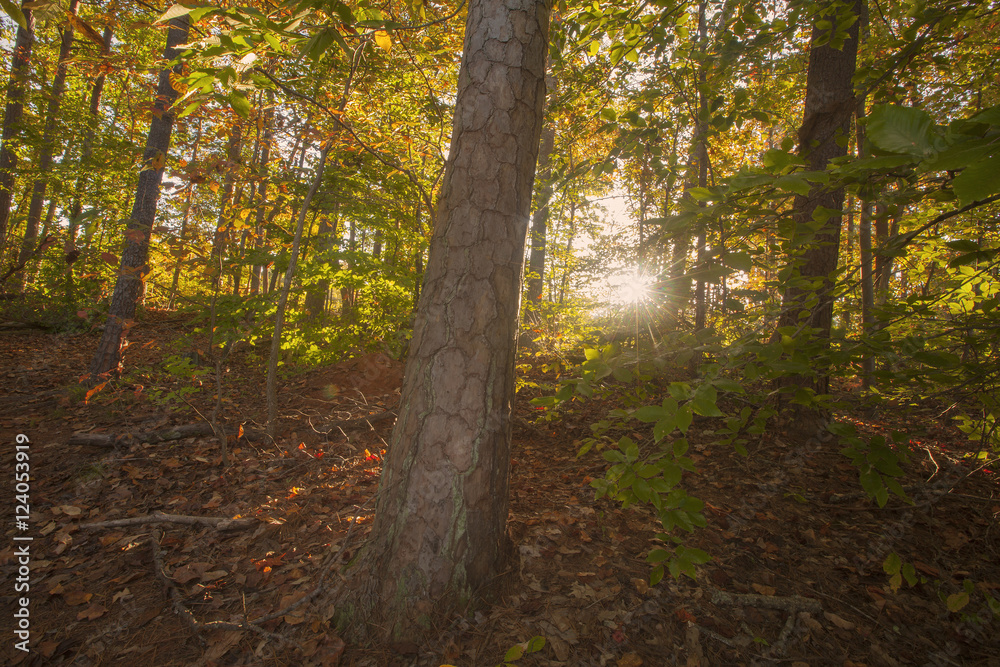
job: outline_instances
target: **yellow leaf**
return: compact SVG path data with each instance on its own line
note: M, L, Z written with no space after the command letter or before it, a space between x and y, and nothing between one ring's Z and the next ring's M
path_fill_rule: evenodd
M390 38L387 32L383 30L379 30L374 33L374 36L377 46L388 52L391 51L392 43Z
M968 604L970 600L969 594L965 592L949 595L946 601L947 607L951 612L958 612Z

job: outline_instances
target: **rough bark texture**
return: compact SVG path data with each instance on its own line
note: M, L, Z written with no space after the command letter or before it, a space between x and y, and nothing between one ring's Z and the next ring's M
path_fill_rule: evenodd
M133 318L147 268L148 249L151 230L155 219L159 195L175 113L171 108L179 93L170 84L170 69L164 68L160 73L155 104L132 211L125 233L125 247L122 254L120 270L112 296L107 323L90 368L92 376L118 369L125 341L124 336L128 322ZM186 41L189 28L189 16L185 15L171 20L164 57L168 61L179 55L176 47ZM173 69L179 74L181 69L179 65Z
M799 153L805 158L809 170L823 171L832 159L846 155L851 121L856 108L855 92L851 81L855 71L858 45L858 23L853 23L841 50L822 42L835 33L837 23L847 18L846 9L835 1L827 0L822 3L817 23L823 20L833 22L833 27L825 30L814 26L811 42L803 122L799 132ZM816 330L819 338L828 339L831 329L834 298L832 291L835 284L831 274L837 269L844 193L843 189L833 189L815 185L807 196L796 195L793 206L797 233L806 247L801 259L800 276L811 282L811 288L794 286L785 291L780 326L799 326L803 324ZM828 393L829 374L821 370L819 376L810 383L804 377L798 385L810 385L818 394ZM811 229L816 225L813 215L820 207L837 212L831 216L813 233ZM855 16L861 12L861 0L857 0L852 10ZM800 313L809 310L808 318L800 319Z
M0 248L2 248L6 237L12 202L15 173L17 166L17 156L12 142L20 130L28 71L34 38L35 21L32 10L22 7L22 11L26 20L27 28L18 27L11 65L11 71L7 94L6 106L2 129L2 135L0 149Z
M496 585L512 554L506 531L515 350L528 218L543 114L549 4L546 0L473 0L469 9L451 145L402 391L401 408L384 466L371 540L361 563L362 584L353 599L355 620L365 621L376 639L424 640L434 614L461 608Z

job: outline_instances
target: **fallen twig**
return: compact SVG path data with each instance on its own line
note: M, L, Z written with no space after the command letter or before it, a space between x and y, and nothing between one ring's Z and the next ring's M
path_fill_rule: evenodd
M181 515L172 515L157 511L149 515L84 524L79 525L81 529L94 529L156 523L174 523L192 525L204 525L212 527L220 531L227 531L243 529L258 524L257 519L249 518L242 518L236 519L221 517L204 517Z
M116 447L142 443L155 443L179 440L187 437L212 436L217 435L210 423L196 423L176 426L137 434L127 433L117 435L105 433L75 433L69 437L68 445L106 447ZM250 429L244 429L243 435L249 439L257 437L256 433Z

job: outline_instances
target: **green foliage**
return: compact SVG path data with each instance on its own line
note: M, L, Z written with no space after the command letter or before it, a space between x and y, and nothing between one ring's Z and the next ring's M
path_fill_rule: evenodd
M539 651L544 648L545 642L544 636L535 636L526 642L512 646L505 654L502 664L496 667L505 667L511 665L525 656Z
M906 461L907 453L907 439L905 434L895 432L892 438L895 448L889 445L884 437L877 435L873 436L866 442L857 436L857 432L853 425L845 423L832 424L830 430L835 434L841 436L841 440L846 446L840 452L851 459L852 464L859 470L860 483L865 492L877 502L880 507L884 507L888 499L889 490L907 503L912 503L897 479L904 474L899 464Z
M925 583L927 579L917 576L915 566L911 563L903 562L897 553L893 552L886 557L883 563L883 570L890 578L890 587L894 593L898 591L904 580L911 587L915 586L918 582Z

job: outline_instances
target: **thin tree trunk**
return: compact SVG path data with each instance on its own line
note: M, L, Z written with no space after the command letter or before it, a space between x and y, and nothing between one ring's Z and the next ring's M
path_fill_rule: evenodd
M533 215L530 233L530 245L526 297L527 304L524 309L524 318L529 327L537 327L541 322L540 310L544 281L546 255L547 229L553 190L551 156L554 148L555 132L555 123L550 120L543 129L539 148L537 188L537 207ZM551 95L555 89L555 78L550 75L545 79ZM526 343L534 338L529 334L525 338Z
M837 23L859 16L862 0L856 0L853 7L840 5L836 0L823 0L812 33L803 121L799 134L799 152L810 170L823 172L832 159L846 155L851 121L856 109L856 100L852 80L855 71L858 46L858 25L855 21L850 27L842 49L834 49L828 39L836 33ZM828 344L832 323L835 282L833 278L838 262L844 192L842 188L834 190L816 184L807 196L796 195L793 205L793 215L801 242L806 248L800 260L799 276L813 282L814 288L790 287L785 291L779 327L788 331L798 331L804 324L823 345ZM790 383L796 387L812 389L816 394L827 394L829 387L829 369L817 367L815 377L794 377ZM795 421L805 433L823 416L808 410L799 410L801 414ZM822 208L830 214L816 233L810 232L815 213Z
M23 0L21 9L26 21L27 27L18 27L11 64L10 78L7 90L6 108L0 138L0 217L0 250L4 249L13 198L13 190L17 166L17 155L13 142L21 130L21 123L32 49L34 41L35 21L32 10L24 7L30 2Z
M81 252L75 246L82 209L82 199L86 180L85 176L89 171L93 148L99 117L99 111L105 83L106 73L103 67L91 90L87 128L82 146L77 180L70 211L70 217L64 249L64 260L66 264L66 301L72 303L75 299L75 287L73 267ZM104 44L101 55L106 58L110 53L113 32L109 24L105 29L103 35Z
M697 126L697 143L696 148L698 159L698 185L703 188L707 186L708 166L707 144L708 118L707 82L706 65L704 61L700 64L698 93L699 105L699 120ZM695 307L695 332L705 329L707 316L706 285L703 277L699 277L696 284ZM707 266L707 232L704 221L699 224L696 246L697 256L697 269L700 274ZM700 50L703 56L707 49L707 1L703 0L699 5L699 20ZM692 369L700 364L700 354L694 354L691 361Z
M873 335L875 328L873 274L871 197L870 182L862 188L860 199L860 213L858 223L860 258L862 302L862 329L865 336ZM857 121L855 126L857 153L859 160L868 157L864 121L866 115L867 95L861 94L857 101L856 117ZM869 350L865 349L862 360L862 385L866 391L870 389L872 376L874 369L874 358ZM859 39L867 41L868 36L868 21L867 0L862 0L859 21ZM849 226L848 248L850 249L850 237L851 231ZM853 220L853 213L849 219Z
M180 228L178 253L176 259L168 302L168 310L174 309L183 259L183 255L189 227L193 202L194 182L188 184L181 229ZM200 141L202 134L202 122L199 118L197 133L193 145L191 164L197 165Z
M372 531L352 597L355 620L379 639L422 641L435 616L463 609L476 598L496 591L514 550L507 532L511 423L518 312L523 276L525 243L543 115L549 3L544 0L473 0L469 6L450 152L444 176L425 280L417 312L402 390L399 414L385 460Z
M230 237L234 205L238 198L234 198L234 187L238 170L242 148L242 124L238 122L233 125L231 134L227 145L226 162L226 173L220 198L219 213L210 256L213 289L218 290L221 285L223 261Z
M333 142L328 142L322 149L313 182L303 202L299 213L288 266L285 273L283 285L280 293L275 316L275 322L266 380L267 420L267 432L272 438L275 434L277 415L276 376L285 311L294 273L305 220L309 206L321 184L328 154Z
M273 138L273 108L269 105L264 112L264 129L261 147L261 154L258 177L259 181L258 188L259 202L256 213L256 218L252 247L262 250L264 246L265 221L269 175L269 168L271 145ZM254 263L251 268L251 276L249 293L256 295L260 291L262 277L266 280L266 276L261 274L266 270L263 264Z
M66 25L61 32L59 53L56 70L49 96L46 114L46 120L38 160L38 174L33 184L25 231L19 256L19 263L26 263L28 258L32 255L37 238L44 206L49 174L52 166L58 117L64 90L74 33L71 22L67 21ZM20 289L24 289L27 279L26 272L20 271L17 277L17 283ZM70 16L76 16L80 0L71 0L68 12Z
M125 231L125 247L121 257L121 266L112 297L108 317L102 337L90 367L90 373L94 376L116 370L120 367L123 351L127 344L125 337L142 291L144 277L148 270L147 263L150 234L156 215L158 201L174 119L173 103L179 95L170 82L171 69L164 68L160 73L154 110L143 158L144 168L140 173L132 212ZM170 20L164 59L168 62L178 55L177 46L186 42L190 23L188 14ZM173 70L179 75L182 67L178 64Z

